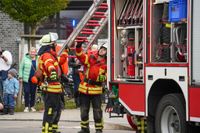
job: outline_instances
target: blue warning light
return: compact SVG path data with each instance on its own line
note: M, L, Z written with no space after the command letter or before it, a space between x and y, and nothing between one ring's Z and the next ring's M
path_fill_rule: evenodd
M76 25L76 20L74 18L72 21L72 26L75 27Z

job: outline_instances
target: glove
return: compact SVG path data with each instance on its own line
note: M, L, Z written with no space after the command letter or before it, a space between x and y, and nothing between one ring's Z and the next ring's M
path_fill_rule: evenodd
M51 71L50 79L53 80L57 80L58 77L56 71L54 70Z
M106 80L106 76L104 75L99 75L99 82L104 82Z
M81 48L83 43L84 42L77 42L76 48Z

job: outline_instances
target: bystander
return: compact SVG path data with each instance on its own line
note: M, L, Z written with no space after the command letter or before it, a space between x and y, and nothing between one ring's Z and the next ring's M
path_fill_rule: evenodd
M29 108L32 112L34 112L36 111L34 107L35 103L36 88L37 86L36 84L32 83L31 79L34 75L35 72L37 68L36 69L37 63L37 59L38 57L36 55L37 52L35 47L32 47L29 52L25 55L20 64L19 73L20 84L21 83L23 83L24 93L25 107L24 112L29 112Z
M3 82L7 77L7 72L10 68L12 63L12 56L10 52L6 50L3 50L0 46L0 96L3 97Z
M19 81L17 79L17 71L14 69L10 69L8 72L8 77L3 83L3 93L4 97L3 95L4 110L4 114L8 114L12 115L14 114L15 104L15 100L17 97L17 96L19 89Z

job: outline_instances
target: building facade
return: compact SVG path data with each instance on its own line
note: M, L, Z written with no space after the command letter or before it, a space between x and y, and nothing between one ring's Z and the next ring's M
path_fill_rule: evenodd
M2 47L2 49L7 50L11 52L13 56L13 63L15 63L18 65L15 67L18 67L19 63L19 43L20 35L23 34L24 34L24 24L14 20L11 18L6 14L0 11L0 47Z

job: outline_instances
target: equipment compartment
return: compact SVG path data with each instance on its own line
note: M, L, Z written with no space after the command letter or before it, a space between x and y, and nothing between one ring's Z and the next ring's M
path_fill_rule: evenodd
M187 49L188 45L187 38L187 18L184 18L187 13L183 12L182 13L184 14L178 15L177 16L177 12L179 13L181 12L183 7L179 7L182 9L178 9L181 11L172 11L172 5L177 6L179 6L176 4L182 4L185 2L181 1L170 1L170 3L153 4L151 5L152 9L151 14L151 21L152 19L151 26L151 62L161 62L170 63L175 62L173 63L187 62ZM186 6L188 5L184 3L184 10L187 10ZM174 22L169 22L172 21Z
M115 6L117 22L116 26L116 30L117 38L115 39L114 52L115 50L114 56L115 76L116 80L132 82L137 81L142 82L143 80L143 69L144 65L143 58L143 44L143 13L144 13L143 8L143 4L144 6L143 0L117 0L117 5Z

